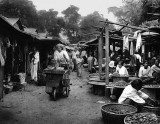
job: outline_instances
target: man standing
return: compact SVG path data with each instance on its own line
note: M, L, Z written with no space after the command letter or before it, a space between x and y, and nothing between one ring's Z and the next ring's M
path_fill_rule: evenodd
M35 81L36 83L38 79L37 76L38 67L39 59L39 53L35 47L33 49L33 56L31 60L31 80Z
M75 47L74 51L72 53L72 60L74 65L74 69L72 70L77 71L76 64L76 55L78 54L79 55L80 54L77 47Z

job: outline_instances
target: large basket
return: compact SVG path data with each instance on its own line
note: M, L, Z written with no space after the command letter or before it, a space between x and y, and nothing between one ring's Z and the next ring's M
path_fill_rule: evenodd
M156 114L158 116L160 116L160 107L156 107L148 106L143 106L141 111L144 112L150 112Z
M128 82L129 77L128 76L124 77L117 77L113 76L113 83L120 81L123 81Z
M101 107L102 116L104 120L107 124L123 124L124 122L124 118L128 115L129 115L133 114L137 112L137 108L133 106L124 104L108 104ZM122 114L118 114L110 111L110 109L113 109L111 108L116 109L119 111L127 110L128 112Z

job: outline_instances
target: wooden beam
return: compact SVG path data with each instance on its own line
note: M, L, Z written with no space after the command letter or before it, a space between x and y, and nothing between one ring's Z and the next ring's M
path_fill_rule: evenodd
M156 16L160 16L160 14L158 13L147 13L147 14Z
M98 61L99 67L99 78L100 78L102 71L102 66L103 52L103 46L102 48L103 44L103 34L101 32L99 39L98 52L98 57L99 63Z
M123 27L119 29L119 31L123 30L125 27L124 25ZM126 25L127 26L129 23L126 24Z
M99 21L101 22L105 22L105 23L117 25L122 26L133 29L140 30L147 30L147 28L142 28L134 26L127 25L116 23L109 21Z

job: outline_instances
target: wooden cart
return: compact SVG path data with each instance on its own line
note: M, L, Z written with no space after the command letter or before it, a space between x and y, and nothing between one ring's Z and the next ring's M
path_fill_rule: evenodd
M56 100L57 98L57 94L63 94L64 96L64 93L67 98L69 96L70 86L69 71L70 70L44 70L44 72L46 75L46 93L47 93L54 99L52 100Z

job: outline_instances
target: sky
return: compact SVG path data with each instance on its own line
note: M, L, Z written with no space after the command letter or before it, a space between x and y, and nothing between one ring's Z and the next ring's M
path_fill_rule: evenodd
M85 16L89 14L95 12L93 11L98 11L101 15L102 13L104 17L109 19L111 21L116 22L116 18L112 13L108 13L107 8L110 7L115 6L119 7L122 6L123 3L121 2L124 0L30 0L33 1L34 5L36 6L37 10L44 10L53 9L59 12L59 16L63 16L61 14L61 12L67 8L71 5L75 5L75 6L79 7L79 13L83 16Z

